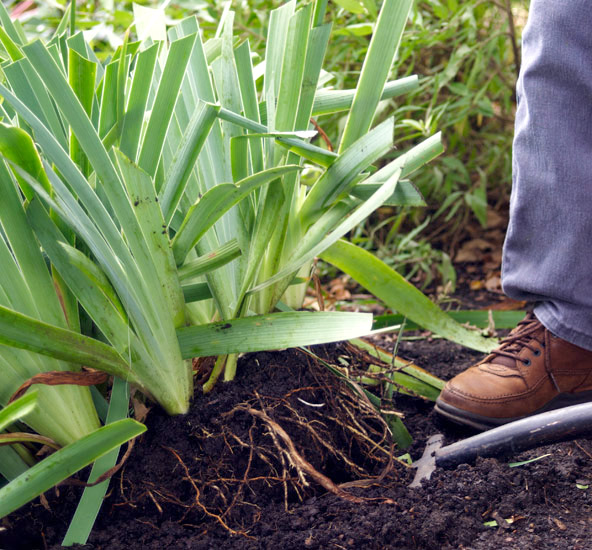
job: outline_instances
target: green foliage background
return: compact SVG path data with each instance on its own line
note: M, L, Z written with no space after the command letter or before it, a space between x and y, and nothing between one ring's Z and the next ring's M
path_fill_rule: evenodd
M525 23L529 0L416 0L393 71L393 78L418 74L422 85L416 92L383 103L383 112L396 114L396 154L437 131L445 133L446 153L414 174L414 182L426 198L427 208L382 209L350 238L367 248L408 277L427 286L435 277L454 286L455 276L450 257L466 235L465 228L468 223L486 225L488 207L505 214L511 182L511 148L515 107L515 84L519 69L520 33ZM331 84L340 89L355 87L380 5L378 0L330 0L328 6L334 25L325 67L332 76ZM236 11L236 26L249 41L256 55L262 55L270 10L283 4L278 0L233 0L229 3L210 0L138 0L137 4L154 7L165 5L171 22L196 11L206 38L215 35L222 11L229 6ZM77 24L91 33L106 57L120 44L125 31L133 22L133 3L127 0L98 0L77 3ZM40 2L18 16L29 34L50 34L69 2L57 0L50 2ZM330 135L337 135L346 120L341 114L319 117L318 124ZM7 5L18 12L26 3L8 0ZM326 146L319 137L319 145Z

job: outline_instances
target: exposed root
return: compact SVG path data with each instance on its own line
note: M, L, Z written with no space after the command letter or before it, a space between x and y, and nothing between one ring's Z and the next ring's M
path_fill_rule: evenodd
M92 487L97 485L110 478L118 472L123 466L129 457L133 449L135 443L135 439L128 441L126 452L118 463L98 477L94 482L87 483L77 479L67 479L59 483L58 486L67 485L71 485L85 487Z
M220 515L210 512L200 501L200 497L201 493L195 480L191 476L187 467L179 455L174 449L167 447L166 449L174 455L186 473L185 479L190 482L195 492L195 499L194 503L208 516L214 519L226 530L233 535L240 535L250 539L254 539L245 532L232 529L224 520Z
M256 410L248 406L244 407L239 406L235 410L244 410L250 414L263 420L276 435L280 437L286 447L283 452L298 473L303 484L307 485L304 473L307 474L326 489L340 497L351 502L362 502L363 499L350 494L339 488L330 478L319 472L307 461L300 455L296 449L292 440L282 427L271 419L265 412Z
M207 397L203 409L188 420L178 419L188 432L188 441L181 444L154 441L164 451L156 458L180 483L158 483L149 475L119 482L124 506L157 510L163 521L195 525L207 519L232 535L248 536L269 501L282 502L286 509L324 491L354 503L376 500L389 504L389 499L372 499L348 490L372 487L397 473L392 436L388 425L357 384L337 378L324 364L323 349L315 348L320 358L292 350L291 360L299 367L286 371L283 363L265 365L270 370L277 369L279 379L287 371L291 378L286 392L273 393L276 388L287 387L281 382L258 391L255 385L239 404L223 392ZM228 408L221 408L219 401L228 403Z

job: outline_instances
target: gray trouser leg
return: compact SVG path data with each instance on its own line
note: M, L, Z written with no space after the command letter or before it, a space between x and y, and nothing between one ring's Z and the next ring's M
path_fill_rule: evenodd
M510 221L504 247L502 275L504 291L512 298L539 301L535 312L540 321L554 334L576 345L592 350L592 2L588 0L532 0L528 23L523 34L523 62L517 89L519 104L516 117L513 168L513 186L510 204Z

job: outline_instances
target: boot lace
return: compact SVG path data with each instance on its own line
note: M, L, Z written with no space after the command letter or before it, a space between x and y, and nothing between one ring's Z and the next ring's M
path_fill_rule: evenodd
M527 315L508 336L502 339L500 346L491 352L491 355L507 357L520 362L529 367L531 360L519 356L520 351L526 347L532 351L536 357L542 353L540 348L545 346L544 341L540 341L532 336L536 332L541 328L541 324L532 312ZM539 344L540 347L536 347L535 342Z

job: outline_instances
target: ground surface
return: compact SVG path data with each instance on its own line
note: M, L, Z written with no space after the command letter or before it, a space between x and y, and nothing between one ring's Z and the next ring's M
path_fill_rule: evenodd
M211 395L197 397L189 415L171 420L154 408L147 417L148 432L135 448L122 473L117 474L87 549L231 548L244 549L360 548L379 549L587 549L592 531L592 441L582 440L522 453L515 461L551 453L543 459L520 467L510 467L507 460L486 459L448 471L440 470L420 489L407 488L414 472L398 463L380 480L388 464L384 427L364 405L357 404L350 391L328 374L326 367L299 351L253 354L243 361L237 383L222 386ZM53 490L47 494L50 512L37 503L6 519L0 534L0 548L7 550L30 548L59 548L80 489L62 487L58 499ZM446 342L438 340L402 343L398 352L446 379L473 362L478 355ZM416 440L410 450L414 459L420 458L427 436L443 430L447 443L471 434L439 420L431 411L431 405L416 398L398 397L395 404ZM334 364L344 363L348 350L321 349L316 352ZM352 487L348 481L371 479L368 487ZM329 491L330 481L316 475L320 472L342 487Z

